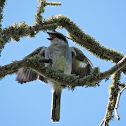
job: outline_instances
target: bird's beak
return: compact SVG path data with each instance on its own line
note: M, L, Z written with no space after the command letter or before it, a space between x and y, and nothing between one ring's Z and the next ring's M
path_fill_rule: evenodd
M47 32L50 37L51 38L47 38L48 40L52 40L57 37L54 35L52 34L54 33L48 32Z
M49 40L53 40L53 38L46 38Z

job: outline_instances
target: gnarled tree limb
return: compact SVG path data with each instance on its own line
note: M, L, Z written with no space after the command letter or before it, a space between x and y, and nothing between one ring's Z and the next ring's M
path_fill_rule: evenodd
M109 95L110 95L108 100L109 100L107 107L105 116L103 120L99 126L102 126L104 124L106 126L108 126L110 121L113 119L111 118L115 118L114 117L113 113L117 99L118 93L120 90L120 81L121 71L119 71L115 72L112 76L112 83L109 87Z
M110 49L105 48L105 47L100 45L98 41L97 41L93 38L86 34L73 22L68 18L64 16L60 15L58 16L56 16L43 21L42 24L37 25L33 26L29 26L24 23L18 25L18 23L16 28L12 26L11 26L8 28L3 29L2 34L2 39L5 41L4 44L6 43L12 38L18 41L21 38L19 37L29 36L27 35L33 36L40 31L53 30L60 26L64 27L70 34L74 40L76 40L77 43L85 48L96 56L100 58L108 61L109 60L116 64L118 62L125 56L121 53L117 52ZM122 70L124 71L122 72L126 73L126 68Z
M117 74L119 70L124 73L126 74L126 65L125 67L126 62L126 58L123 54L100 45L98 41L97 41L92 37L86 34L72 21L68 18L62 15L54 16L54 17L43 20L43 16L42 18L41 14L44 13L44 7L48 5L54 6L61 5L61 3L50 3L45 1L47 0L39 0L39 4L35 20L35 25L33 26L26 25L25 22L19 24L13 23L15 24L7 28L1 29L1 23L0 26L0 53L2 52L1 51L4 47L6 43L10 41L12 39L16 41L19 41L21 37L30 36L30 37L34 37L39 31L43 31L44 32L48 30L54 30L57 28L65 28L69 33L69 37L74 41L86 49L94 55L103 60L110 61L117 64L110 69L102 73L96 72L94 72L99 70L96 68L94 68L92 74L83 78L80 78L74 75L66 75L62 73L60 73L48 67L44 67L44 63L49 61L48 60L42 59L38 54L40 51L42 47L39 48L22 60L20 61L16 61L10 64L3 66L0 67L0 78L2 78L9 74L11 74L16 73L19 68L24 67L28 67L36 71L40 74L44 76L49 80L55 81L59 83L60 84L67 86L85 86L83 85L95 87L98 84L96 83L106 78L112 74L116 75ZM112 120L107 118L107 114L112 112L113 108L110 111L107 109L105 118L104 119L101 124L102 125L103 123L107 126L109 121ZM0 5L0 23L2 19L2 12L5 2L5 0L1 0ZM117 113L117 109L119 98L118 98L116 103L115 112ZM112 104L114 105L112 107L115 105L115 97L111 99L114 101ZM115 80L117 79L114 79L114 83L113 88L116 85ZM109 108L112 106L108 103ZM118 90L115 87L116 91ZM117 115L119 118L118 113ZM111 116L112 118L112 113Z
M82 86L86 85L91 86L97 86L95 85L90 85L93 84L108 77L115 72L116 72L121 69L121 68L125 66L126 62L126 57L123 58L123 59L110 69L102 73L93 73L90 75L83 78L80 78L74 75L67 75L56 71L51 69L52 68L46 67L45 67L43 63L44 61L39 55L35 55L35 56L27 58L27 57L20 61L16 61L10 64L0 67L0 79L8 74L12 74L16 72L17 72L18 69L22 67L28 67L33 69L46 78L50 80L56 81L56 82L65 86Z

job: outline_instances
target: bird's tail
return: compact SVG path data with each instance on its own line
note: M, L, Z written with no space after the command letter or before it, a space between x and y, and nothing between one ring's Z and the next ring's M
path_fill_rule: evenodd
M54 122L59 122L60 118L60 108L61 94L61 90L54 90L52 93L52 107L51 120Z

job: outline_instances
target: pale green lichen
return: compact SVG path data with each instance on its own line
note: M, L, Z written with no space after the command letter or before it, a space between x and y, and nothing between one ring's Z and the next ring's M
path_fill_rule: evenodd
M55 31L56 28L62 29L65 28L68 32L70 39L86 49L91 53L99 58L103 60L110 61L114 63L116 63L120 61L124 56L123 54L111 49L109 49L105 47L100 45L99 41L96 41L94 38L87 34L82 30L72 21L67 17L60 15L49 18L45 20L42 16L44 12L44 8L47 6L59 6L62 4L60 3L51 2L46 2L46 0L38 0L39 2L38 10L37 10L35 18L35 25L33 26L29 26L23 22L19 24L13 23L15 24L7 28L1 29L1 22L3 18L2 11L3 13L3 8L5 4L5 0L1 0L0 5L0 54L6 43L10 41L11 39L15 41L19 41L21 37L29 36L30 37L35 37L36 34L40 31L46 32L48 30ZM23 62L16 61L9 65L4 66L2 71L1 66L0 69L1 69L0 74L0 80L8 74L12 74L16 72L17 72L18 68L23 67L29 67L32 69L34 69L41 74L45 75L47 79L51 79L59 81L60 83L64 83L69 82L67 83L72 83L76 80L78 81L78 85L82 83L84 80L87 83L82 85L88 87L94 87L99 86L99 82L92 84L94 78L95 79L100 78L101 74L99 68L94 68L91 73L91 77L90 75L83 78L79 78L78 76L73 75L69 75L69 76L59 72L51 69L51 67L45 67L43 63L42 62L42 57L38 54L40 50L39 48L37 51L24 58ZM112 113L114 108L118 92L120 90L119 86L124 86L125 84L124 85L120 84L120 72L118 72L113 75L113 80L112 84L109 88L110 93L109 102L107 109L108 112L106 118L106 124L107 126L110 121L114 117ZM69 89L74 90L75 86L63 86ZM126 73L126 66L123 70L124 73Z
M61 6L61 3L59 2L46 2L46 6Z
M35 16L35 24L34 22L35 26L37 24L42 24L42 22L43 18L41 14L42 14L44 13L44 9L46 1L44 0L39 0L39 4L37 8L38 8Z
M42 24L42 22L44 19L42 16L43 12L44 14L45 9L43 9L47 6L60 6L61 4L62 3L52 2L46 2L46 0L38 0L39 3L37 13L36 11L35 20L35 24L34 22L35 25L40 24Z
M109 98L109 102L107 108L107 109L106 112L107 110L105 121L106 119L106 126L109 126L109 123L114 117L113 113L117 98L118 94L118 93L120 90L119 86L120 88L120 80L121 72L120 71L115 73L112 75L112 83L109 87L109 93L110 97Z
M0 3L0 29L2 25L1 22L3 18L3 13L2 15L3 11L3 10L6 0L1 0Z
M74 22L70 21L70 19L62 15L60 15L50 18L47 19L42 23L47 24L51 24L56 23L63 28L64 27L69 33L69 37L78 44L86 49L94 55L100 58L100 59L108 61L108 60L114 62L112 63L116 63L123 58L124 55L122 53L118 53L117 51L109 49L103 46L102 47L98 41L97 41L92 37L84 33L83 30L80 29Z
M3 9L5 5L6 0L1 0L0 3L0 55L1 57L1 52L4 46L4 42L2 38L2 27L1 29L2 26L1 21L2 23L3 15Z

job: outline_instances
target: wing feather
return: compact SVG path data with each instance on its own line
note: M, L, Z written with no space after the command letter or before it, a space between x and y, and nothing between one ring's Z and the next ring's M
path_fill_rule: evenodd
M33 70L29 68L20 68L17 73L17 76L16 81L19 83L23 84L24 83L33 81L38 79L39 80L45 83L48 83L46 79L42 76L38 74L38 73ZM35 51L36 53L37 51L37 55L38 53L43 57L45 57L44 52L45 54L46 47L39 47L39 48L34 51L34 52L27 56L30 57L36 55Z
M75 74L81 76L79 77L83 77L86 76L90 74L93 66L90 60L84 55L82 51L81 52L78 48L74 47L71 47L72 53L73 54L72 57L73 57L72 60L72 74Z

